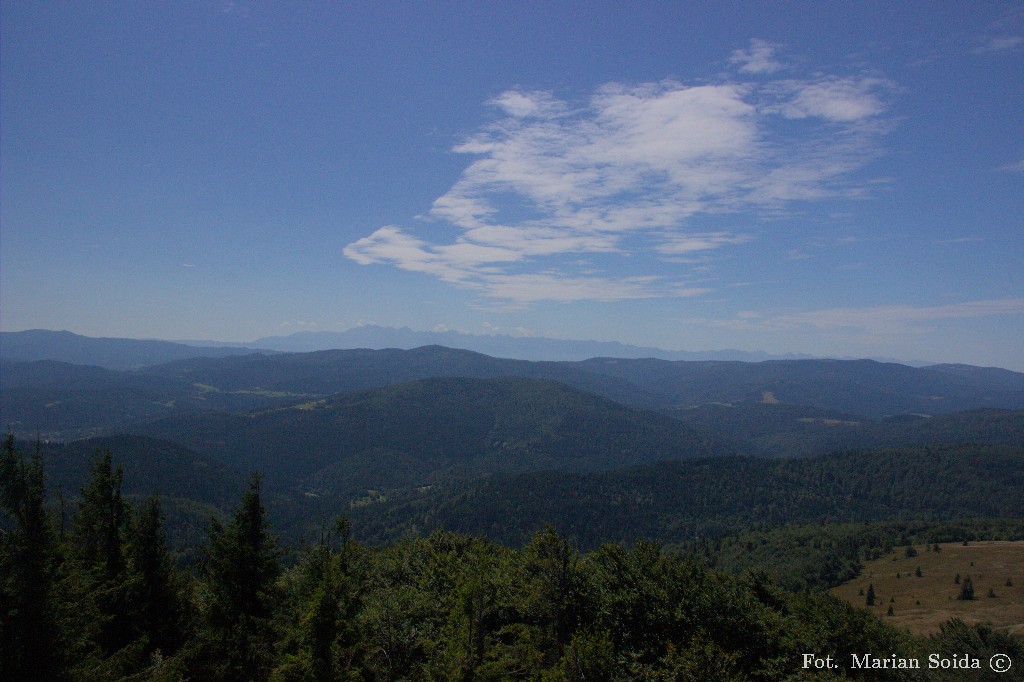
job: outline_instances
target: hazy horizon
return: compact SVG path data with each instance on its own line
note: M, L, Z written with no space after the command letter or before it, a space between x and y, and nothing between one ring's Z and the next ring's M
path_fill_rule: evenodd
M876 357L1024 369L1024 8L1001 4L722 3L706 4L367 2L273 6L241 1L203 4L41 4L16 0L0 4L0 238L0 329L65 329L88 336L242 342L300 331L341 331L362 325L603 342L686 351L731 350L826 357Z

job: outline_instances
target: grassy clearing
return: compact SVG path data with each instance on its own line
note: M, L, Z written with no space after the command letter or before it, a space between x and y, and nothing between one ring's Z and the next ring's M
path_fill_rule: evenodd
M874 589L876 600L870 610L894 624L908 629L915 634L930 634L938 631L941 623L955 617L970 623L986 622L1017 637L1024 638L1024 542L978 541L965 545L953 543L939 545L941 552L930 551L926 545L915 545L916 556L908 557L905 547L897 548L893 553L865 564L860 576L832 590L833 594L859 607L866 607L866 595L870 584ZM973 584L975 599L968 601L958 599L963 581L969 576ZM955 580L958 573L962 581L959 585ZM894 614L886 616L891 605ZM997 596L989 597L990 590Z

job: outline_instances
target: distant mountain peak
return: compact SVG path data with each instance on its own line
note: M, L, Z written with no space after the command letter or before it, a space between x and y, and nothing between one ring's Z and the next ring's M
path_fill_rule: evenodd
M601 357L636 359L650 358L666 360L731 360L753 362L775 359L811 359L813 356L794 354L774 355L763 352L753 352L727 349L712 351L676 351L654 347L638 346L611 341L557 339L545 337L504 335L500 334L481 335L452 331L416 331L406 326L396 328L377 325L363 325L343 331L301 331L290 335L259 338L248 345L288 352L306 352L319 350L364 348L379 349L394 348L408 350L421 347L438 346L467 350L501 358L540 361L573 361Z

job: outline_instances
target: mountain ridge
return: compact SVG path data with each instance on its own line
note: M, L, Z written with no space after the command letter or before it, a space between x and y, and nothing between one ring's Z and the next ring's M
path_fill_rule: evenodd
M302 331L286 336L267 336L248 342L232 342L209 340L170 340L83 336L72 332L35 329L12 332L0 332L0 358L24 361L47 359L82 364L92 364L111 369L130 369L191 357L216 357L252 353L308 352L339 349L393 349L409 350L420 346L437 345L473 351L500 358L536 361L579 361L597 357L654 358L665 360L703 361L708 360L754 362L769 360L822 359L818 356L795 353L772 354L767 352L730 349L695 351L673 350L608 341L557 339L548 337L493 334L471 334L454 331L416 331L406 327L397 328L374 325L363 325L343 331ZM871 358L883 362L896 362L916 367L934 364L926 361Z

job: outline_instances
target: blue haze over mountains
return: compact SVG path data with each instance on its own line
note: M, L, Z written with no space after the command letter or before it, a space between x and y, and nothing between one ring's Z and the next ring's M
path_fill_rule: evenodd
M367 536L384 540L438 524L473 530L478 519L509 516L507 500L530 507L522 492L549 488L567 499L593 505L606 489L622 500L659 500L657 508L638 509L620 535L592 533L587 542L645 536L675 541L697 527L690 504L694 486L710 491L733 485L731 468L742 466L784 498L795 476L811 498L846 499L844 490L818 487L821 471L860 471L867 461L888 467L879 480L944 480L965 461L977 479L964 493L942 488L945 502L920 502L937 515L1016 513L1024 437L1024 372L950 364L917 367L869 360L792 359L683 361L645 357L612 357L613 347L585 360L535 361L505 358L439 345L384 349L356 348L299 352L241 347L200 347L164 341L85 338L67 332L33 331L0 334L0 423L20 438L39 437L45 444L51 484L67 491L81 487L94 450L110 448L124 467L131 494L160 493L174 519L175 543L191 547L210 514L223 507L253 469L264 474L275 520L289 537L308 531L324 509L349 509ZM874 519L923 513L894 498L860 500L861 507L786 508L780 520ZM697 525L734 524L757 512L736 501ZM519 515L518 521L489 534L516 543L540 521ZM403 330L386 330L393 344L441 339ZM259 344L314 343L338 337L304 334ZM609 512L587 527L612 528L621 517ZM815 463L791 465L757 462L804 458ZM568 511L550 508L551 519L569 522ZM991 492L1013 504L990 509ZM666 488L652 496L649 481L665 481Z
M590 340L574 340L504 335L477 335L451 331L416 331L411 329L364 325L341 331L304 331L285 336L264 337L248 342L227 342L204 340L174 340L98 338L83 336L66 331L32 330L0 333L0 356L8 360L55 360L77 364L90 364L112 369L129 369L193 357L224 357L254 352L307 352L335 349L411 349L431 344L473 351L494 357L538 361L576 361L599 357L632 358L652 358L677 361L713 360L751 362L778 359L811 359L815 356L800 354L774 354L736 350L682 351ZM886 358L876 358L883 361L918 366L932 364L924 361L896 361Z

